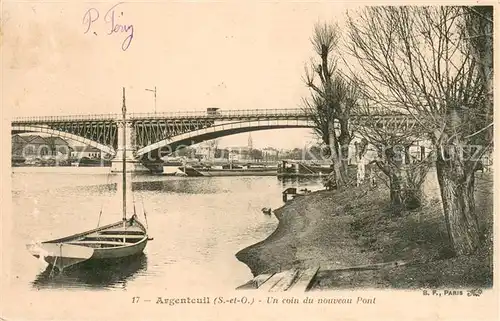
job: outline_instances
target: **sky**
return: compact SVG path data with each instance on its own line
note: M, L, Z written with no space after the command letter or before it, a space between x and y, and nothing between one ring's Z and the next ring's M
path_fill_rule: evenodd
M119 113L121 109L121 87L126 87L128 112L154 112L153 93L144 89L157 87L157 112L199 110L214 107L225 109L240 109L297 108L301 106L301 98L309 94L302 79L304 66L314 54L310 40L315 22L321 21L342 21L346 7L339 3L313 2L242 2L88 3L4 3L3 92L3 108L12 116L30 116ZM254 146L258 148L269 146L286 148L301 146L316 139L309 129L288 129L252 132ZM247 145L248 133L224 137L220 142L221 146ZM113 25L116 32L111 32Z

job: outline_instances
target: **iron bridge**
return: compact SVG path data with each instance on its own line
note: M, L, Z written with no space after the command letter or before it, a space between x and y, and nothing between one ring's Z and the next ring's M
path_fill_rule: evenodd
M156 158L169 154L181 146L187 146L211 139L234 134L259 130L285 128L310 128L314 127L311 116L304 109L297 108L293 109L218 110L175 112L147 113L129 113L126 120L126 126L130 131L130 140L136 157L140 158L147 154ZM118 134L123 128L122 114L93 114L85 115L19 117L12 120L11 133L39 132L70 139L99 149L105 153L114 155L118 147ZM351 122L352 126L388 126L403 129L415 126L415 121L410 117L403 115L393 115L385 113L376 113L369 116L365 115L354 115Z

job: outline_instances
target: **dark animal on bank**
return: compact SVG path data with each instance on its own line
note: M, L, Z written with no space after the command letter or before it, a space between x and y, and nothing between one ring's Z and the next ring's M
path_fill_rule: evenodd
M262 208L262 212L267 215L271 215L272 209L270 208L264 207L266 208Z

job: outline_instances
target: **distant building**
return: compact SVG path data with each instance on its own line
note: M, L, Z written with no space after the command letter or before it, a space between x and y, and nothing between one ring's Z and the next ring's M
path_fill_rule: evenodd
M275 148L269 147L267 147L262 150L262 155L264 160L269 161L277 161L279 158L279 150L278 150Z
M196 149L191 147L184 147L182 148L177 150L172 154L176 157L184 157L189 158L191 159L195 157Z
M78 159L86 157L86 158L99 159L101 158L101 151L97 148L90 146L75 146L72 152L71 153L71 157L74 158L78 158Z
M23 137L27 144L23 147L24 158L40 158L49 155L50 149L45 139L38 135L29 135Z
M228 149L228 159L231 161L238 161L243 160L242 156L239 151L240 150L232 149Z
M229 159L240 161L248 160L250 157L250 149L246 146L236 146L232 147L228 147L227 149L229 154Z
M47 142L47 143L51 151L51 154L55 156L67 158L71 153L72 149L65 140L61 138L56 136L51 136L53 137L47 137L43 139Z
M23 151L24 147L26 144L26 140L17 134L12 136L11 143L11 147L12 145L11 151L12 159L15 160L24 160L24 156Z
M213 160L215 157L215 153L217 149L217 141L211 140L210 141L206 141L199 144L198 145L195 149L195 157L199 160Z
M210 146L204 143L200 143L199 146L196 147L195 152L195 158L199 159L200 160L206 160L210 159L211 153Z
M12 136L12 159L42 158L44 157L51 156L67 158L71 151L71 148L66 141L58 137L42 137L38 135L24 135L22 136L17 134Z

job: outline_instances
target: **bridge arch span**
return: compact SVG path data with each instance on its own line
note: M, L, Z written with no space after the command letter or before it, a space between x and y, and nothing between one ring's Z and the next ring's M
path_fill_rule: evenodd
M136 157L142 157L147 154L161 151L167 154L174 152L180 147L184 147L199 143L208 140L214 139L225 136L253 131L275 129L298 128L313 128L314 124L311 120L305 119L297 119L293 120L260 120L221 124L185 133L151 144L140 149L136 153Z
M86 138L63 131L56 130L44 125L13 125L11 128L11 133L16 134L32 132L44 133L49 134L53 136L57 136L61 138L65 138L73 140L83 144L91 146L96 148L107 154L114 155L116 151L112 147L102 144Z

